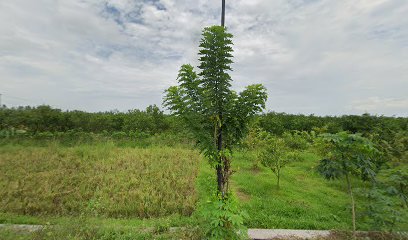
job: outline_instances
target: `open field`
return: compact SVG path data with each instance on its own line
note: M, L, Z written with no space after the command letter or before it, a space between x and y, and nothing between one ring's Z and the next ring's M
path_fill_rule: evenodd
M290 164L287 168L283 169L280 190L276 186L276 177L271 170L261 166L255 170L248 158L255 157L250 153L242 154L237 154L236 161L236 168L240 170L233 178L237 191L245 209L250 214L250 218L247 222L247 226L253 228L265 228L280 229L284 228L299 229L337 229L342 230L349 229L351 225L351 221L348 207L349 203L349 198L344 187L339 186L339 181L331 182L326 181L314 170L319 159L315 154L309 153L302 154L302 160ZM364 224L360 224L358 229L365 229L368 227Z
M261 166L254 170L251 159L256 155L252 152L237 152L234 157L234 168L237 172L232 177L232 185L243 208L249 216L244 224L249 228L289 229L344 230L350 230L352 225L350 213L349 198L344 180L326 181L315 170L319 158L315 153L303 152L301 161L293 162L283 170L280 189L276 188L276 177L271 170ZM358 217L357 226L358 230L369 230L370 226L362 211L367 201L360 197L357 201L357 213ZM202 165L203 179L210 179L213 174L206 165ZM362 187L364 183L359 180L353 179L356 188ZM408 229L408 224L398 226L399 231ZM404 217L408 215L408 210L404 209ZM202 185L206 186L204 180Z
M26 235L4 230L0 234L6 239L42 239L55 239L59 238L86 239L91 235L98 239L190 239L199 238L200 232L195 230L170 232L170 227L184 227L193 229L200 224L199 213L200 206L205 203L214 185L214 173L205 160L187 145L180 147L151 146L143 148L123 147L110 143L83 144L69 147L51 142L43 147L12 144L0 146L0 223L35 224L63 226L61 230L50 229L34 234ZM315 170L319 157L310 151L302 152L300 160L292 163L283 170L280 190L276 186L276 178L272 171L262 166L254 170L252 160L257 156L252 151L239 151L234 154L232 185L243 209L249 215L244 224L249 228L316 229L351 230L349 199L342 180L325 181ZM360 211L366 200L357 198L357 229L362 230L369 230L370 226ZM398 225L397 230L408 230L408 225ZM359 180L353 179L355 187L363 186ZM148 233L143 229L151 229Z
M32 147L6 146L0 148L0 211L19 214L34 215L55 215L59 216L84 214L90 216L119 217L133 217L144 218L165 216L173 214L189 215L193 212L197 198L195 183L198 170L198 163L199 155L194 150L160 147L153 147L148 149L134 148L118 148L108 144L100 145L85 145L74 147L60 147L56 145L45 147Z

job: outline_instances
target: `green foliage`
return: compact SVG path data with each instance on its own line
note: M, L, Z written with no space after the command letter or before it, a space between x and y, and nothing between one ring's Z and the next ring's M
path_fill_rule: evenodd
M245 212L241 211L238 205L236 198L232 194L228 194L224 199L219 193L214 193L209 201L207 201L201 213L205 219L205 223L203 227L206 235L209 239L219 240L217 239L248 239L247 230L244 226L243 223L247 215Z
M356 222L355 203L350 176L355 176L360 178L363 180L369 180L374 181L376 176L376 170L375 159L378 155L378 151L369 140L363 137L359 134L350 134L346 132L341 132L336 134L322 134L321 136L320 149L323 154L325 159L321 160L317 168L318 172L327 179L335 179L344 176L347 182L347 186L351 202L352 215L353 231L356 231Z
M164 98L164 105L176 115L181 117L194 136L199 148L208 159L212 167L216 168L218 188L217 199L212 202L213 209L206 211L205 217L209 222L207 234L211 239L238 239L237 231L242 229L243 220L234 202L229 189L229 177L232 172L230 168L232 148L237 145L247 132L249 120L256 114L264 108L267 96L265 88L259 84L248 86L245 90L238 94L231 89L231 78L228 72L232 70L232 34L228 33L224 27L212 26L204 29L200 43L199 58L200 63L198 67L201 71L197 74L191 65L182 65L178 75L178 86L173 86L166 90L166 94ZM243 234L242 230L239 235Z
M327 179L333 179L348 175L354 175L360 177L364 180L374 180L376 173L376 167L375 162L379 152L370 141L359 134L349 134L346 132L342 132L335 134L322 134L319 146L320 150L324 157L318 166L318 171Z
M384 140L391 141L396 133L399 132L408 130L408 118L400 117L390 117L365 114L359 116L355 115L331 116L320 116L297 114L298 115L283 113L270 112L259 117L260 127L267 131L276 135L281 135L285 132L295 131L293 130L310 132L317 129L321 129L328 133L335 133L343 131L347 131L353 133L361 133L365 136L375 133L380 134Z
M259 117L259 126L264 130L275 135L280 136L287 132L300 131L305 131L310 133L315 132L318 134L325 133L329 133L333 134L344 131L352 133L358 133L374 142L379 150L384 153L383 159L387 161L402 162L408 163L408 136L407 132L408 128L408 118L400 117L395 117L377 116L366 114L360 116L354 115L332 116L322 116L322 117L311 115L308 116L300 114L296 115L283 113L270 112Z
M176 117L166 115L153 105L143 110L131 110L127 112L114 111L91 113L80 111L64 111L47 106L7 108L0 108L0 136L7 136L18 135L26 133L31 134L37 132L55 132L78 131L98 133L105 132L142 132L150 134L161 133L165 131L181 132L186 128L185 124ZM301 131L321 133L336 133L341 131L358 132L364 136L369 137L372 141L385 147L388 152L387 159L398 162L408 162L408 144L407 140L408 118L377 116L366 114L359 116L348 115L340 116L328 116L322 117L311 115L296 115L271 112L257 117L259 121L259 127L268 132L280 136L286 132ZM187 76L183 79L194 79L198 76ZM382 147L381 151L386 150Z
M242 146L244 149L252 151L257 150L261 150L265 148L268 144L268 140L269 141L274 138L278 138L278 137L271 134L258 127L253 127L251 128L250 128L248 133L246 137L242 140Z
M277 152L273 151L277 151L284 156L285 161L295 161L300 160L298 152L306 150L315 142L315 136L314 132L310 133L304 132L294 131L290 133L284 133L281 137L273 135L263 130L257 126L254 126L250 128L249 132L242 142L241 146L243 150L247 150L257 152L255 158L252 158L254 169L259 169L258 163L264 162L264 166L272 166L270 161L274 161L278 159L272 160L269 156L277 156Z
M400 207L390 193L390 192L385 189L383 189L376 185L372 185L374 186L368 190L363 190L364 196L368 199L368 203L365 207L365 215L368 220L371 224L372 230L384 230L392 232L395 228L397 224L403 222L404 216L403 212L401 211Z
M191 65L183 65L179 72L178 78L179 86L173 86L166 90L166 95L164 98L164 105L170 109L173 113L181 117L194 135L200 148L209 159L213 165L218 164L220 154L217 145L218 135L222 132L222 149L231 150L245 134L247 130L247 124L252 116L264 108L267 95L264 87L258 84L249 86L242 92L237 94L230 89L231 83L231 79L228 73L231 69L232 57L232 35L224 30L226 29L217 25L203 29L203 37L200 43L200 66L201 72L197 74Z
M317 168L317 170L322 176L328 180L333 180L341 178L345 173L343 166L339 161L334 161L330 159L322 159L319 164Z
M408 136L407 132L401 131L396 134L396 144L394 145L398 146L400 152L404 152L408 151Z
M29 133L50 132L82 131L87 132L100 133L105 131L110 132L127 132L131 131L146 132L152 134L169 130L171 122L158 107L154 105L148 106L145 111L137 110L130 110L126 113L115 111L91 113L80 111L64 111L44 105L42 106L34 107L0 108L0 130L11 130L15 129L19 131L24 131Z
M407 211L404 211L404 206L406 210L407 202L407 196L406 192L408 183L408 172L406 166L399 166L399 167L382 170L378 176L377 180L370 189L360 189L366 199L367 197L368 203L364 208L367 219L371 224L373 230L379 230L394 231L397 225L406 222L408 215Z
M144 222L140 221L126 220L106 219L104 220L88 218L81 216L79 217L66 219L58 221L54 224L46 223L44 228L33 232L17 230L12 227L8 227L0 228L0 239L5 240L13 240L17 239L26 240L57 240L61 239L68 240L130 240L163 239L198 240L202 239L202 233L194 226L194 222L187 222L183 223L183 227L176 227L170 230L169 224L171 219L156 219L148 220Z
M402 202L407 208L408 204L408 166L406 165L402 165L397 167L385 170L383 170L382 175L384 183L387 187L389 193L394 195L401 199Z
M291 149L296 150L304 150L308 149L313 142L315 137L313 134L313 132L309 134L308 132L304 131L295 131L291 132L285 132L282 136L285 142L285 145Z
M242 140L241 146L243 150L248 150L256 153L257 154L253 154L248 158L250 158L253 164L253 168L255 169L259 169L261 162L261 160L259 156L263 150L264 150L268 143L267 139L271 138L271 135L256 126L250 128L248 133L246 137Z
M277 187L280 188L280 182L281 172L283 168L291 162L299 159L299 156L297 152L294 152L289 149L284 139L278 138L269 137L264 141L266 141L265 148L260 154L261 162L265 167L267 167L273 171L277 178Z
M396 160L405 164L408 164L408 131L398 131L393 138L393 140L389 141L391 146L391 150L392 156L396 158Z
M92 133L81 131L72 131L70 130L65 132L44 132L25 134L17 134L4 138L0 138L0 144L7 145L32 146L46 146L56 144L64 146L96 145L100 144L109 143L118 147L136 147L145 148L151 146L157 146L180 147L192 148L194 145L194 139L184 132L175 132L177 133L168 132L158 133L153 135L149 133L133 131L125 132L112 132Z

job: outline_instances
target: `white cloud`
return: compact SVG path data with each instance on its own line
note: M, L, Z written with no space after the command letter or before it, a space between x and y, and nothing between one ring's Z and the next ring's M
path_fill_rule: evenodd
M45 0L33 1L15 0L0 2L0 91L4 96L2 101L9 105L46 103L63 108L95 111L99 110L141 108L153 103L160 104L163 90L174 83L179 66L184 63L197 64L198 43L203 26L219 24L220 1L197 0L193 2L185 0L146 0L142 1L126 0L69 0L59 1ZM392 115L408 115L407 108L394 102L406 103L408 84L408 20L405 16L408 11L408 2L404 0L346 0L342 1L322 0L250 0L227 1L226 25L234 35L235 62L232 74L235 88L242 89L245 85L262 82L269 90L268 109L294 113L343 114L368 112Z
M394 111L401 112L408 112L408 98L403 98L399 99L393 98L387 98L371 97L371 98L360 100L353 101L352 105L348 107L349 109L354 110L361 112L375 112L388 115Z

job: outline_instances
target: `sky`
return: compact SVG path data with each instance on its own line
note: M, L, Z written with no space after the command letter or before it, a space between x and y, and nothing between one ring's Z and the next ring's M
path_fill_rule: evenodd
M221 0L53 0L0 0L0 91L2 103L9 106L45 104L62 109L96 111L142 109L151 104L161 106L164 90L175 83L180 65L187 63L198 66L197 53L203 27L220 24ZM391 116L408 116L408 0L226 0L226 27L234 36L234 60L232 76L234 90L241 91L248 84L261 83L268 89L267 111L323 115L361 114L366 113Z

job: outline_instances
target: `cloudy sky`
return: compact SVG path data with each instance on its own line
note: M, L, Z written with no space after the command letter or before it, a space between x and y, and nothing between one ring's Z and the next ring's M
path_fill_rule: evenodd
M150 104L161 104L164 89L175 84L179 65L186 63L197 65L198 43L202 27L219 24L221 0L35 0L0 0L0 91L3 103L9 106L46 104L64 109L77 109L89 111L122 110L144 108ZM408 116L408 0L227 0L226 26L234 35L234 49L235 61L231 75L234 81L233 87L238 91L250 83L262 83L267 87L269 95L266 109L281 112L328 115L372 113L389 115Z

